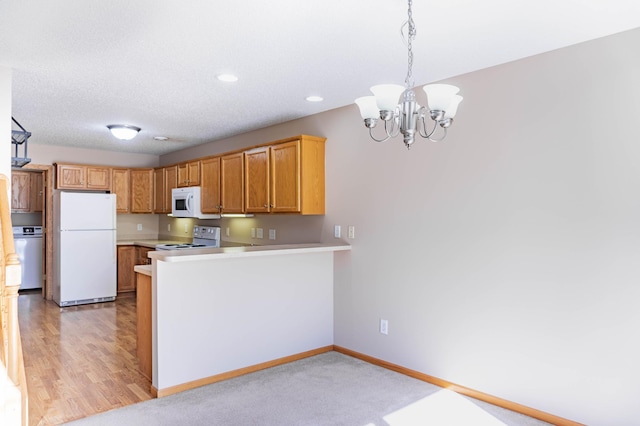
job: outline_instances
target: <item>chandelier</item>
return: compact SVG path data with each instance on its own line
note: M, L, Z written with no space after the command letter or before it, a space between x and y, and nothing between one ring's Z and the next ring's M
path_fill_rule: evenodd
M443 140L446 136L447 129L451 126L458 107L463 98L457 94L460 88L446 84L431 84L423 87L428 99L428 108L417 104L412 75L413 59L412 43L416 35L416 31L412 16L412 0L408 0L408 18L401 28L401 33L406 41L408 52L408 68L404 86L393 84L385 84L373 86L370 90L375 95L362 97L355 100L371 138L377 142L383 142L402 133L406 147L410 149L415 140L416 134L435 142ZM380 139L374 137L372 129L376 126L378 119L383 120L386 136ZM429 131L426 118L427 114L434 123ZM442 136L436 139L435 134L439 127L443 129ZM406 27L406 36L404 32Z

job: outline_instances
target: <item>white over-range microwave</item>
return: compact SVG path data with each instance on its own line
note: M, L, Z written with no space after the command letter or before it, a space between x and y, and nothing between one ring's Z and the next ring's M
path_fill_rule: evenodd
M220 215L216 214L203 214L201 210L201 187L185 187L181 188L174 188L172 191L172 216L182 218L216 219L220 219Z

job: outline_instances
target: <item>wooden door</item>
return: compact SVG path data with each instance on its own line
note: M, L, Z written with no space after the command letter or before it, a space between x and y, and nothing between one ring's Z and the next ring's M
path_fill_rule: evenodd
M215 214L220 212L221 196L220 197L221 182L220 157L210 158L201 161L201 180L200 184L201 188L201 211L204 213L211 213Z
M44 177L42 172L32 172L30 178L30 211L35 212L42 212L44 204L44 186L43 177Z
M244 168L243 153L237 153L221 157L221 209L222 213L244 213Z
M117 251L117 292L135 291L135 276L134 267L136 263L136 246L118 246Z
M94 190L110 190L111 187L110 182L111 173L111 169L107 167L86 166L86 188Z
M153 209L153 169L132 169L131 172L131 213L152 213Z
M56 172L57 189L86 189L86 167L78 165L58 164Z
M272 212L300 212L300 141L294 141L276 145L271 147L271 192Z
M111 192L116 195L116 213L130 213L130 169L124 169L114 168L112 171L112 187Z
M167 213L172 213L172 190L177 187L177 166L171 166L165 168L165 204L167 207Z
M158 168L153 170L154 192L154 205L153 209L154 213L167 213L167 204L165 201L165 196L166 192L165 187L165 168Z
M184 187L189 186L189 168L187 163L182 163L177 166L177 187Z
M269 175L269 147L262 147L245 152L245 167L244 174L245 180L244 184L245 190L245 211L249 213L270 212Z
M31 174L33 173L18 171L11 171L11 212L29 212L31 203Z
M188 186L199 186L201 179L201 161L192 161L187 164L188 170Z

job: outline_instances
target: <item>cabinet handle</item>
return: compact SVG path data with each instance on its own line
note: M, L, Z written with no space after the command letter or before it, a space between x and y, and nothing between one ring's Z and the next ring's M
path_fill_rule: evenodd
M270 204L270 207L273 208L275 207L274 204Z
M268 206L265 202L264 207L265 208L269 207Z

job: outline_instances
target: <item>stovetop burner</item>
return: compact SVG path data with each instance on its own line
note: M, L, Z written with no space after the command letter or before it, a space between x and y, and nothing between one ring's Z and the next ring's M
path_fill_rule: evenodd
M206 248L211 248L220 247L220 227L200 226L195 226L193 230L193 239L192 243L177 243L161 244L154 246L158 250L176 250L183 249Z

